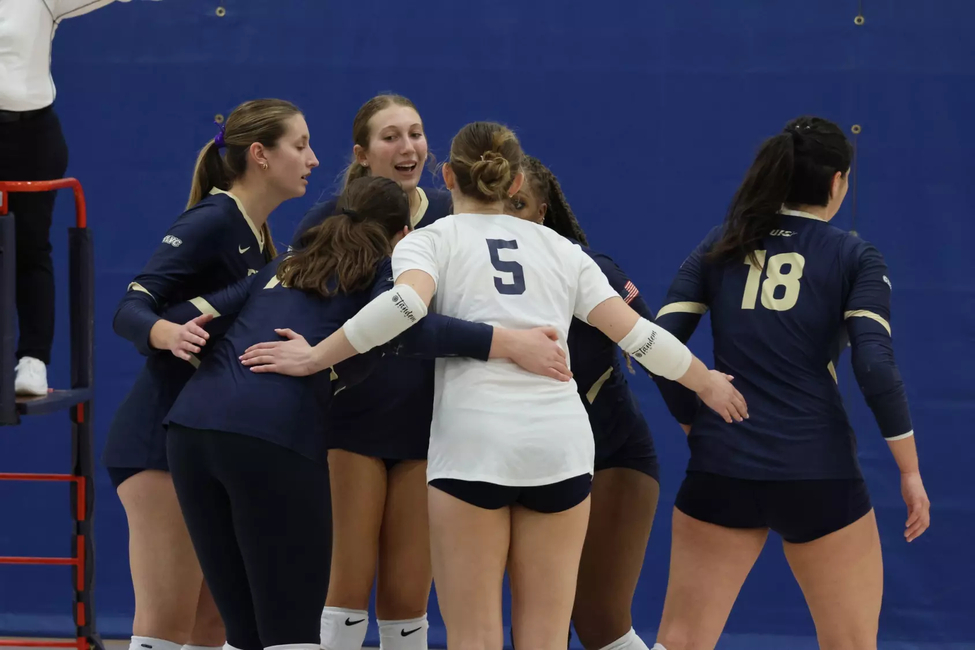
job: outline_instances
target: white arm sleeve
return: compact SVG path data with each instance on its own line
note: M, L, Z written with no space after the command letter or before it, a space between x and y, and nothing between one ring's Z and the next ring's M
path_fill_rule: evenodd
M411 232L398 243L394 249L391 260L394 282L403 272L411 270L420 270L425 272L433 278L436 288L439 284L441 251L442 245L442 233L434 224L426 228Z
M613 297L619 297L619 293L613 289L605 275L595 262L578 246L573 247L579 258L580 265L579 276L579 281L574 308L574 315L588 324L588 315L596 306Z
M619 342L619 346L653 374L671 380L677 380L687 372L693 359L690 350L674 336L664 329L641 317L630 332Z
M343 329L351 345L361 354L390 341L427 315L427 306L412 287L404 284L396 286L377 296L344 324Z

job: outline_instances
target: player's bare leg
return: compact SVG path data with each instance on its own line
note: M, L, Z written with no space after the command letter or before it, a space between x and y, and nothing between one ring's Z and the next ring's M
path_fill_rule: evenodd
M783 543L786 557L803 592L816 626L819 645L824 650L870 650L876 648L883 587L883 572L881 548L875 515L872 509L867 515L840 530L808 543L800 544Z
M573 626L583 647L592 650L605 647L627 634L632 627L631 606L643 564L659 495L659 483L645 473L627 468L612 468L595 472L593 479L591 497L592 502L588 528L582 553L572 617Z
M453 650L501 650L504 641L501 605L503 576L507 559L511 519L510 509L506 507L495 510L481 509L433 487L428 487L428 498L433 574L441 612L447 629L447 646Z
M508 564L512 601L512 631L514 647L542 650L564 650L576 591L578 569L589 521L591 498L587 497L582 503L566 511L551 514L541 513L519 506L513 506L511 517L511 541Z
M188 643L194 628L203 582L203 575L178 502L171 475L165 471L147 470L133 475L122 483L117 490L128 520L130 565L136 604L132 636L159 639L182 645Z
M380 537L376 602L376 610L383 647L397 647L409 636L411 647L426 646L420 641L426 638L427 622L425 618L432 584L432 573L428 508L427 504L426 461L399 461L388 471L386 501Z
M768 529L730 529L694 519L675 508L673 514L673 526L670 569L665 603L657 639L668 650L711 650L715 647L743 583L762 550L768 535Z

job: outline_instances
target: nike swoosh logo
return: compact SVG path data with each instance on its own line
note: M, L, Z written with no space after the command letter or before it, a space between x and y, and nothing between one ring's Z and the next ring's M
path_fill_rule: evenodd
M345 621L345 625L348 626L352 626L360 623L364 621L366 619L360 619L355 621L351 621L348 617Z
M419 627L417 628L409 631L403 630L401 630L401 635L402 637L406 637L416 632L420 631L423 627Z
M250 245L246 248L237 247L239 248L239 253L242 254L246 252L250 249Z

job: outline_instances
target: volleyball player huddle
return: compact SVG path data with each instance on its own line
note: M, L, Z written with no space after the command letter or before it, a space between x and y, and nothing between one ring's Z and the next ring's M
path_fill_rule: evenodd
M501 580L507 570L512 594L511 640L518 649L565 647L570 622L585 648L647 649L632 627L631 608L659 495L658 462L646 422L628 386L617 349L644 367L688 436L692 457L675 506L670 578L655 649L712 648L770 529L779 533L824 647L875 647L883 580L879 536L834 374L839 352L850 343L856 377L901 470L909 542L928 528L929 506L919 474L909 411L890 342L890 279L881 255L870 244L829 225L846 193L852 150L838 127L820 118L799 118L764 144L724 219L685 260L656 319L633 282L606 255L592 251L552 172L522 151L515 133L498 123L474 122L457 132L441 172L446 191L418 187L428 154L421 116L403 96L381 95L363 105L353 123L354 154L341 195L309 211L287 253L275 257L267 219L280 202L302 195L316 161L303 115L286 101L260 100L240 105L199 158L191 201L121 302L114 328L147 356L146 367L112 424L105 459L128 515L137 610L131 647L157 650L220 645L215 603L231 648L361 648L374 583L381 647L390 650L427 648L426 604L434 581L450 648L502 648ZM716 370L708 370L685 346L703 313L712 311Z

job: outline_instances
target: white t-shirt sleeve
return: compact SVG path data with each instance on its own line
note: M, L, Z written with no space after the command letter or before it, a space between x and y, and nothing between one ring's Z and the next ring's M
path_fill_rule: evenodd
M435 287L439 285L440 267L440 257L442 245L442 233L433 226L409 233L394 249L391 259L394 282L403 273L410 270L418 270L426 272L434 279Z
M113 2L115 0L46 0L56 22L65 19L80 16L103 7ZM129 0L119 0L126 3Z
M596 306L613 297L619 297L618 293L613 289L605 275L595 262L580 247L574 247L580 263L579 274L579 281L574 308L574 316L588 323L588 315Z

